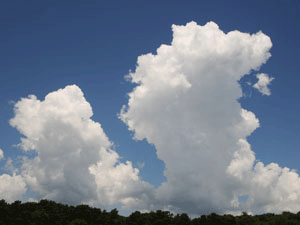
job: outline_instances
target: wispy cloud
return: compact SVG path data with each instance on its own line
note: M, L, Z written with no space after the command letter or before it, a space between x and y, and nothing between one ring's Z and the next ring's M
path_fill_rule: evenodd
M261 74L257 74L256 76L258 79L257 83L256 83L252 86L258 90L258 91L264 95L270 96L271 94L271 92L268 86L269 86L274 79L273 77L269 77L268 75L264 73L259 73Z
M4 157L4 154L2 149L0 149L0 159L1 161Z

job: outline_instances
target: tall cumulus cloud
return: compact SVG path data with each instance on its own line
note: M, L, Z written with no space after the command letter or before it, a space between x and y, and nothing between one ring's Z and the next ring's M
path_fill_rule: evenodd
M157 151L157 155L165 164L164 176L168 179L156 191L156 199L152 201L174 211L183 211L193 214L209 212L237 212L241 210L251 212L280 212L285 209L296 213L300 207L300 179L296 172L287 168L281 168L275 162L265 166L262 162L256 162L255 155L247 141L247 137L259 126L259 122L254 113L242 108L238 100L242 95L242 89L238 82L245 74L251 74L259 69L269 59L272 43L269 37L260 31L254 34L243 33L238 31L224 33L215 22L210 22L203 26L199 26L194 21L182 26L172 25L173 39L171 45L161 45L157 50L157 54L146 54L138 57L136 70L127 76L136 86L129 94L128 104L123 107L120 113L120 117L127 125L129 130L134 132L134 138L138 140L146 139L150 143L154 145ZM268 87L271 80L260 75L258 84L254 87L259 89L263 94L270 95Z

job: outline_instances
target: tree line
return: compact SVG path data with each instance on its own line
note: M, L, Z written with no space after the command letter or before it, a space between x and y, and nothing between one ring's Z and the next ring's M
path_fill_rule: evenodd
M284 212L280 214L267 213L265 214L252 216L245 213L239 216L225 215L219 215L215 213L212 213L208 215L201 215L200 217L192 219L185 213L175 215L167 211L160 210L143 213L136 211L131 214L127 217L118 214L117 209L114 209L109 212L107 211L85 205L71 206L48 200L42 200L39 202L26 202L16 201L10 204L4 200L0 200L0 225L45 225L49 224L54 225L253 225L300 225L300 211L296 214L288 212Z

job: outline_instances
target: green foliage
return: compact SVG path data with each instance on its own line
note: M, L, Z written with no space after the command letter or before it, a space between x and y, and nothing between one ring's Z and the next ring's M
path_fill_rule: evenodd
M184 213L180 215L178 214L176 215L174 219L174 225L190 225L191 223L191 221L189 217L186 213Z
M289 212L284 212L280 215L276 215L272 213L252 216L245 213L239 216L225 215L219 215L215 213L200 216L191 220L187 214L185 213L174 215L167 211L158 210L155 212L142 213L138 211L134 212L130 215L128 217L120 216L117 209L114 209L109 212L85 205L71 206L66 205L47 200L42 200L38 203L29 202L23 203L20 201L16 201L10 204L6 203L5 200L0 200L0 225L42 225L46 224L57 225L137 225L300 225L300 211L296 214Z
M32 220L38 225L42 225L47 223L50 219L49 215L48 214L45 210L41 209L40 211L39 209L37 210L32 213L31 214Z
M74 220L70 223L68 224L71 225L88 225L88 223L84 220L80 219L76 219Z

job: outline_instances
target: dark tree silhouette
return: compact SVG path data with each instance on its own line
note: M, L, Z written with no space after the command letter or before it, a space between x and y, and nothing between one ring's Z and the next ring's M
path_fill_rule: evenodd
M185 213L174 215L167 211L158 210L155 212L142 213L138 211L134 212L127 217L120 216L117 209L114 209L109 212L86 205L70 206L47 200L42 200L38 203L30 202L23 203L20 201L16 201L8 205L5 200L0 200L0 225L42 225L46 224L57 225L137 225L253 225L300 225L300 211L296 214L289 212L284 212L281 214L266 213L266 214L252 216L245 213L239 216L225 215L219 215L215 213L200 216L191 220L189 216Z

